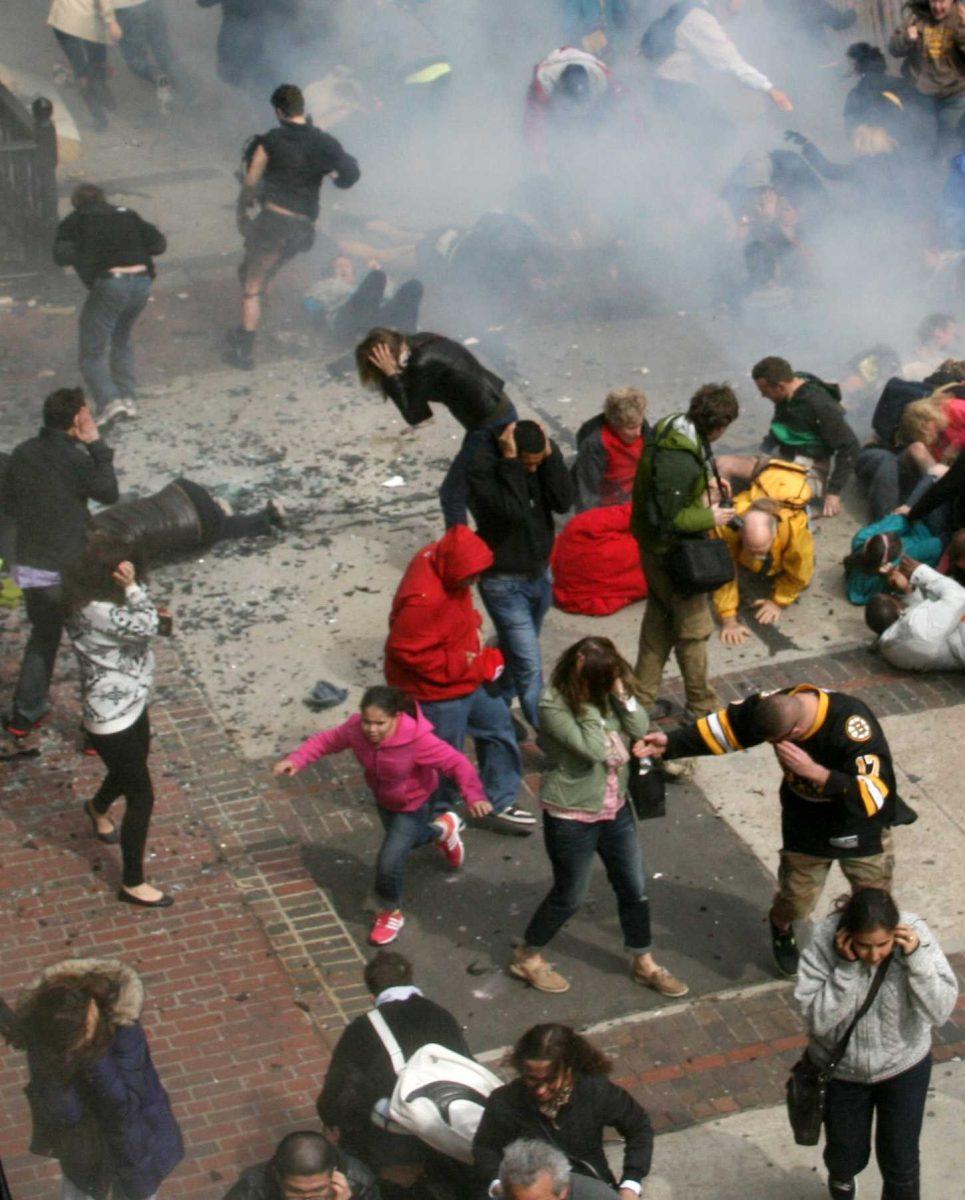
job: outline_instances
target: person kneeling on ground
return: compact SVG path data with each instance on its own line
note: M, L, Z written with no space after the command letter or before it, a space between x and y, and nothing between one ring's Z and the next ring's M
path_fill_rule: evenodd
M544 1141L521 1138L509 1144L504 1151L500 1165L498 1182L491 1194L504 1200L614 1200L613 1188L601 1180L574 1173L569 1160L562 1151Z
M577 455L572 467L572 476L576 495L575 510L578 514L597 507L627 503L631 500L634 480L648 430L645 420L647 398L641 390L627 387L613 390L606 396L603 412L584 423L577 432Z
M817 472L826 477L825 491L821 514L825 517L835 517L841 510L840 495L850 478L859 443L845 417L837 385L827 383L810 374L794 370L785 359L773 356L761 360L752 368L752 377L761 395L773 402L775 408L768 435L762 446L763 450L792 461L799 455L813 459Z
M464 1172L462 1166L432 1150L416 1136L382 1127L371 1118L377 1104L392 1095L398 1073L368 1013L355 1017L344 1031L334 1049L316 1107L327 1137L371 1166L378 1175L382 1200L404 1200L407 1196L424 1195L417 1185L424 1176L448 1181ZM459 1023L449 1011L427 998L413 982L413 964L399 952L381 950L365 965L364 982L374 1001L374 1010L382 1017L408 1061L422 1046L433 1043L468 1058L472 1057Z
M727 545L735 565L735 578L714 593L714 604L722 623L720 637L725 644L740 645L750 634L739 621L737 615L740 599L738 576L740 566L773 580L771 597L753 601L754 616L762 626L777 623L783 610L796 601L803 590L809 586L814 573L814 540L808 523L806 504L811 494L804 468L774 460L757 478L751 489L737 496L733 502L740 528L727 525L720 527L719 534ZM801 498L791 502L784 487L771 488L776 498L767 495L769 482L774 480L785 481Z
M612 1064L593 1044L567 1026L553 1023L533 1026L517 1041L510 1060L518 1078L490 1093L474 1140L473 1157L479 1182L484 1189L498 1179L502 1154L511 1143L522 1137L552 1143L569 1158L577 1174L603 1181L618 1191L619 1200L637 1200L650 1169L653 1149L653 1130L647 1113L631 1094L608 1079ZM604 1129L615 1128L625 1143L619 1186L609 1167L603 1145Z
M477 446L518 419L515 407L504 392L504 381L484 367L462 344L435 333L409 335L392 328L373 328L354 351L361 384L375 388L394 403L407 424L415 429L433 417L430 402L444 405L466 433L438 492L446 527L467 523L467 467Z
M379 907L368 939L373 946L393 942L405 923L401 909L404 863L411 849L435 843L451 869L458 869L464 862L463 821L451 810L435 815L430 800L438 788L440 770L454 778L472 816L482 816L492 810L478 775L466 757L436 736L429 721L410 698L393 687L373 686L363 694L359 713L335 728L319 732L273 766L275 775L293 775L326 755L351 749L364 771L367 782L376 799L378 814L385 832L376 867L375 891Z
M885 593L872 597L865 608L865 623L877 636L876 647L890 665L907 670L951 670L965 668L965 588L953 579L903 554L897 566L884 568L889 587L904 594L908 602L904 605L897 596Z
M493 553L480 537L464 525L450 527L442 539L420 549L410 563L393 599L384 659L387 682L414 697L440 737L461 752L468 733L474 739L481 777L493 810L474 823L494 831L530 835L536 823L533 814L515 804L521 781L521 760L509 709L492 685L504 672L504 659L499 649L483 646L480 634L482 619L472 603L472 586L493 563ZM443 810L454 807L451 784L443 780L434 803Z
M323 1197L327 1200L378 1200L379 1192L373 1176L365 1166L315 1131L297 1131L283 1138L269 1161L246 1169L225 1195L223 1200L296 1200L300 1197Z
M254 514L233 514L226 502L217 499L202 485L180 477L157 492L146 497L122 501L100 511L93 518L92 529L123 541L152 564L175 555L205 550L221 541L269 534L285 525L286 515L283 504L271 499L262 511Z

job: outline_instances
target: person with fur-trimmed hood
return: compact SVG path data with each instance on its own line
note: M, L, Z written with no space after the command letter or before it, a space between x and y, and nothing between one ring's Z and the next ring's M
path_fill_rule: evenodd
M10 1041L27 1052L30 1079L27 1092L33 1122L32 1153L58 1159L64 1176L63 1200L151 1200L184 1155L181 1133L166 1092L153 1065L146 1035L140 1022L144 1001L144 985L134 969L117 959L67 959L48 967L18 1000Z

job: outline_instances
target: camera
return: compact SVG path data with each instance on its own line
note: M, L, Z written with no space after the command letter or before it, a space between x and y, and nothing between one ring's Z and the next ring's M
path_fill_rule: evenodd
M742 516L736 515L726 522L728 528L735 532L739 532L744 528L745 522Z

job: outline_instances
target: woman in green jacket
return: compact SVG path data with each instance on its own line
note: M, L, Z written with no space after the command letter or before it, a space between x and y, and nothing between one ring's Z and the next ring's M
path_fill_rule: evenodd
M588 890L594 855L600 855L617 899L619 917L626 947L633 956L631 978L667 996L678 997L689 992L686 986L652 958L649 901L646 894L646 876L633 812L627 798L629 745L646 733L649 719L638 700L639 686L631 669L608 638L587 637L572 645L561 657L539 702L541 742L550 762L543 776L541 794L545 846L553 869L553 885L531 919L510 964L509 973L544 992L565 992L571 985L544 960L541 951L581 906Z

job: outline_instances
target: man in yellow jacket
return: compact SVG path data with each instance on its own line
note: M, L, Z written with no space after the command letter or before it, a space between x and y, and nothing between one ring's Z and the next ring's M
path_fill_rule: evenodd
M735 564L735 579L714 592L714 604L722 623L720 638L726 645L740 645L750 634L737 618L740 597L738 579L740 566L773 579L771 599L760 598L753 603L755 619L761 624L773 624L779 620L782 610L794 602L811 581L814 569L814 545L806 511L784 507L772 500L751 498L749 491L735 497L734 508L743 521L743 527L739 530L724 526L717 531L727 544Z

